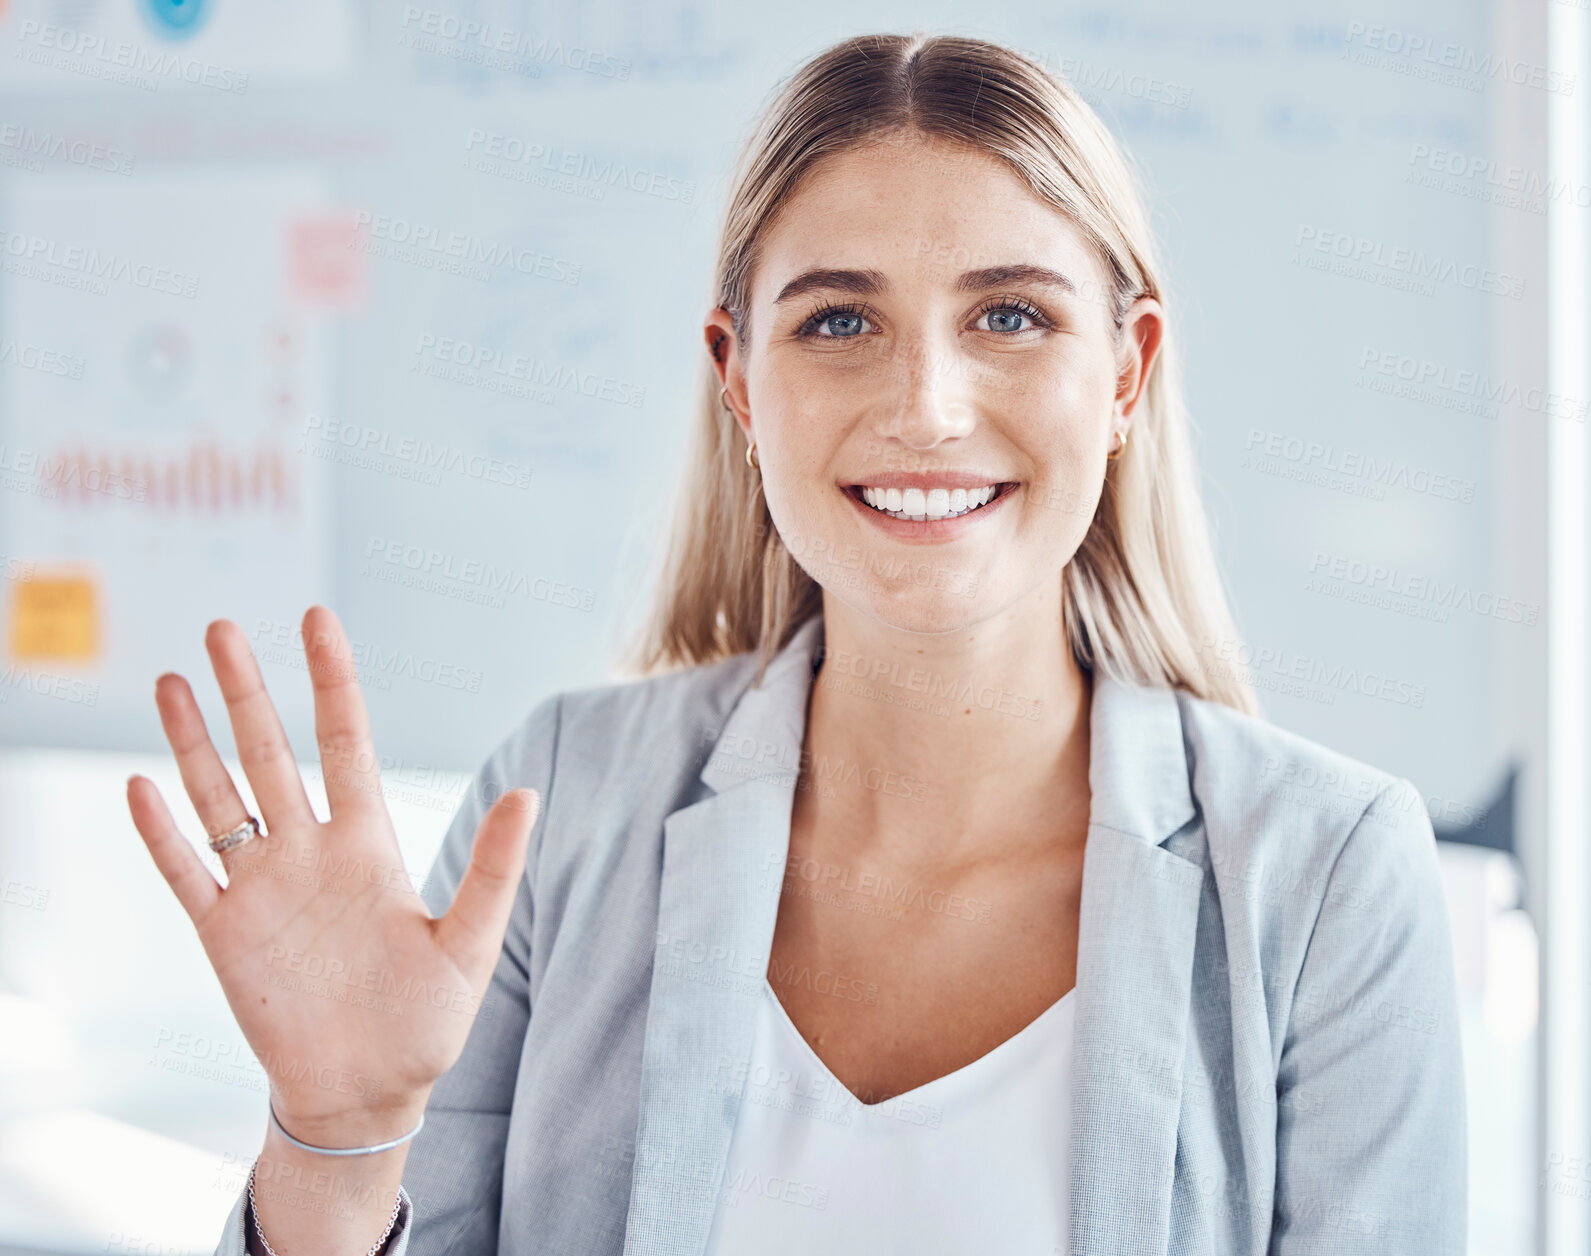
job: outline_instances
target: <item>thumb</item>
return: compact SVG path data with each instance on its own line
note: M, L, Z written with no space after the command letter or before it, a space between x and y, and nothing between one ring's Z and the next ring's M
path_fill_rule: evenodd
M434 926L438 942L471 981L483 984L495 965L525 866L529 835L539 814L541 797L534 789L516 789L505 792L486 814L476 832L469 863L449 910Z

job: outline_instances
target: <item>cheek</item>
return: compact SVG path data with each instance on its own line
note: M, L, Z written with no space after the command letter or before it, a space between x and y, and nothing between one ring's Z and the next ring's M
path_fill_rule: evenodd
M1029 487L1024 523L1034 536L1043 536L1046 551L1072 553L1087 531L1101 496L1110 418L1114 394L1113 377L1095 363L1062 363L1027 380L1005 409L1010 437L1023 449L1033 468L1034 481Z
M1103 416L1111 406L1114 394L1114 363L1106 345L1099 343L1092 337L1078 337L1065 340L1063 350L1048 358L1042 371L1035 372L1034 383L1052 399L1054 405L1078 416Z
M777 519L780 506L792 511L801 509L820 488L832 486L826 478L836 452L855 420L854 406L848 406L846 394L820 373L804 371L774 362L756 376L756 384L748 398L759 459L763 464L764 492Z
M838 493L825 477L827 438L820 430L821 424L810 396L797 403L790 399L800 394L786 393L776 411L770 405L760 413L752 408L763 495L774 524L789 543L797 535L810 537L826 531L825 512L848 503L824 501L825 489Z
M1103 371L1080 364L1060 363L1050 369L1030 374L999 400L1013 437L1024 444L1035 461L1048 469L1079 469L1091 465L1095 452L1103 453L1114 396L1111 378Z

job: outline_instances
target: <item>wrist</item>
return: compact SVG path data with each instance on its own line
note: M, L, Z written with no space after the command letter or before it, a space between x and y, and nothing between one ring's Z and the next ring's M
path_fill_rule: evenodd
M424 1092L393 1099L379 1106L366 1106L338 1111L296 1111L274 1092L269 1098L277 1127L271 1133L291 1145L294 1139L315 1149L342 1150L382 1145L412 1134L422 1122L430 1091L429 1086Z
M405 1220L404 1206L413 1207L400 1182L402 1164L391 1164L375 1175L347 1175L286 1164L273 1164L267 1152L258 1157L247 1181L246 1250L252 1256L278 1256L267 1233L281 1241L289 1238L297 1248L310 1241L342 1247L366 1243L379 1217L386 1220L378 1241L368 1247L366 1256L376 1256L386 1249L395 1228Z

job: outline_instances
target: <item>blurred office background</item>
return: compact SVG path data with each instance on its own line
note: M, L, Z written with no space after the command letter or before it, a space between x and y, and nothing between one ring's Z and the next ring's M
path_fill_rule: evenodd
M1172 273L1205 488L1251 663L1270 719L1414 781L1436 824L1458 963L1469 1087L1472 1253L1591 1256L1591 1035L1588 1031L1587 675L1586 247L1591 214L1585 0L1470 0L1455 4L1075 2L1014 6L895 0L854 9L768 3L497 0L0 0L0 1252L209 1252L263 1136L265 1085L185 919L126 818L122 784L132 770L153 776L196 837L151 698L160 671L189 675L219 743L231 743L201 642L206 622L225 615L245 627L315 790L319 786L297 623L311 601L334 606L353 639L408 867L423 875L473 768L544 694L611 678L611 651L647 588L656 538L683 453L718 215L736 146L776 81L829 42L867 29L972 33L1028 50L1079 87L1141 164Z

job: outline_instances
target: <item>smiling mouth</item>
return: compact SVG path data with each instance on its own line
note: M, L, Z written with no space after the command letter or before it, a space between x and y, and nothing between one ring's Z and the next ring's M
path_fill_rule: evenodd
M844 491L877 512L899 520L920 522L959 518L977 512L1017 487L1016 482L997 482L973 489L917 488L883 488L860 485L848 486Z

